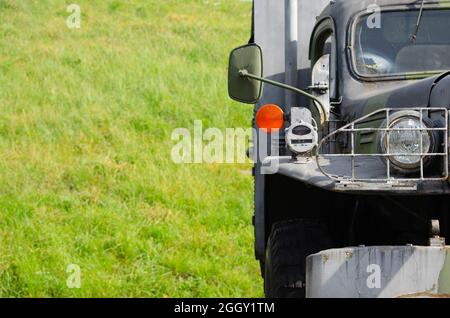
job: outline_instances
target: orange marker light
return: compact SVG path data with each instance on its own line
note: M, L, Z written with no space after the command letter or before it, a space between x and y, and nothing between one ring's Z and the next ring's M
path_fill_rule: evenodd
M278 106L273 104L268 104L261 107L258 111L256 115L256 123L259 128L264 131L268 133L275 132L283 128L284 124L284 113L282 109Z

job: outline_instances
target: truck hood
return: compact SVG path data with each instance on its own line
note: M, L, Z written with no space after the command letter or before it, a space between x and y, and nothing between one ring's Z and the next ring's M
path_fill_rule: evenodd
M365 95L359 95L356 99L343 103L342 111L343 119L350 122L362 116L382 108L407 108L430 107L450 107L450 72L445 73L414 82L408 82L399 87L384 89L377 88L375 83L373 91Z

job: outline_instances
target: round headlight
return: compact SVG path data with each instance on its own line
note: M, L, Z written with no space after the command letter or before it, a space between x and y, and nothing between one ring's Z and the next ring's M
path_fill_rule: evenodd
M433 123L425 116L420 121L420 113L416 111L411 111L407 110L394 113L390 116L389 133L389 139L387 132L383 132L380 137L380 151L385 154L389 152L389 161L392 165L390 166L401 173L414 173L419 171L421 159L423 159L423 164L424 168L429 166L433 161L433 157L426 154L437 152L439 145L439 137L435 132L428 130L421 130L419 129L433 127ZM386 120L381 125L382 128L386 128ZM422 145L419 143L422 139ZM387 163L386 157L384 162Z
M396 120L389 127L395 129L390 133L389 142L390 140L389 149L390 154L397 154L399 155L389 157L392 163L402 168L415 168L420 167L421 153L426 153L430 152L432 141L432 137L428 131L412 130L405 130L408 129L417 129L426 128L425 124L420 122L420 119L412 116L408 117L403 117ZM421 146L421 134L422 136L422 149ZM387 143L387 135L384 142ZM394 130L396 129L406 129L404 130ZM412 155L417 154L417 157Z

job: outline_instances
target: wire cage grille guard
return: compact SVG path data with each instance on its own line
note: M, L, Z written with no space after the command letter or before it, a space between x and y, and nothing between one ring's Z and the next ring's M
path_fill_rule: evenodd
M437 181L447 180L449 177L449 110L445 108L385 108L370 113L340 128L324 137L318 144L316 156L317 165L322 173L329 178L340 182L359 183L363 182L372 183L383 183L395 181L402 182ZM403 131L422 132L426 131L430 133L437 132L443 135L443 152L432 153L424 152L423 134L420 132L420 152L408 154L404 153L391 153L391 134L395 131ZM369 157L385 158L385 178L368 178L358 177L355 168L356 158ZM386 136L385 152L367 153L356 153L355 136L359 133L365 133L384 133L383 138ZM391 170L392 158L397 156L410 157L420 157L419 176L415 175L409 178L404 176L398 178ZM392 113L400 111L414 111L418 113L418 118L421 124L421 128L391 128L392 122L391 123ZM336 139L339 133L345 133L349 134L350 140L350 153L340 154L321 154L320 152L325 143L329 140ZM351 171L348 176L337 175L326 172L320 160L329 158L350 158L351 162ZM426 177L424 172L425 168L424 161L425 157L430 158L435 157L439 157L443 158L443 170L441 177ZM444 127L427 127L423 125L424 121L424 113L429 114L439 112L444 118ZM375 115L385 114L386 127L372 128L357 128L358 125L371 119L378 120L379 118L374 119Z

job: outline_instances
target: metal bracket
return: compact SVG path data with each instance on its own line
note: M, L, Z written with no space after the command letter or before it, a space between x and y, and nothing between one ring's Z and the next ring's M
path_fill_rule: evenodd
M432 247L445 247L445 238L440 236L440 225L439 220L431 220L430 225L430 232L431 236L429 240L429 245Z
M315 85L308 86L308 89L313 90L311 91L317 92L320 94L324 94L329 90L329 86L328 83L324 82L317 82L313 84Z

